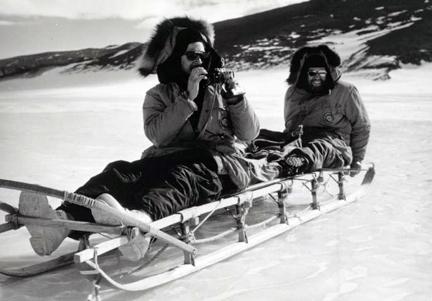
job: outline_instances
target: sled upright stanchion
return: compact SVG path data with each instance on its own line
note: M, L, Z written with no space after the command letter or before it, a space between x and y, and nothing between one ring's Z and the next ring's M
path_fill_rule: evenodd
M249 211L249 210L252 206L253 195L250 191L242 194L241 193L238 197L238 205L236 205L236 213L235 217L237 224L237 228L239 232L238 242L244 242L248 243L247 233L246 231L247 227L246 222L246 217Z
M280 224L288 224L288 219L287 215L285 202L288 198L288 196L290 192L291 189L292 191L292 182L290 186L287 182L282 182L281 184L282 188L281 189L278 193L278 199L277 201L279 210L280 220Z
M318 175L317 180L320 184L324 183L324 174L323 170L319 170L319 171Z
M190 230L190 222L191 221L187 220L181 223L181 229L182 239L185 243L189 244L193 239L193 235ZM183 251L184 255L184 264L190 264L195 265L194 256L195 255L191 253L186 251Z
M312 209L320 209L320 205L318 201L317 194L318 187L319 185L317 179L314 177L311 181L311 189L310 189L312 197L312 201L311 205Z
M338 197L339 200L345 200L346 198L344 186L345 176L343 171L339 171L338 174L338 179L337 181L339 190Z
M298 141L300 149L302 146L303 148L303 144L302 137L304 133L303 126L302 124L298 126L297 129Z

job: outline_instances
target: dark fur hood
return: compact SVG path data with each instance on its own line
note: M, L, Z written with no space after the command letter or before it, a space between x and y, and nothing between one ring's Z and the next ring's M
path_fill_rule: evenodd
M340 66L341 62L340 56L326 45L318 45L320 46L311 47L307 46L301 48L294 53L291 59L290 72L287 82L291 85L298 85L301 79L301 75L305 73L303 69L305 62L308 57L315 56L322 56L325 62L326 62L325 67L331 76L329 80L330 89L333 88L334 84L338 81L341 75L340 70L336 67Z
M157 67L169 58L175 46L176 37L179 31L186 28L190 28L200 32L209 45L213 48L214 38L214 29L212 25L203 20L196 20L186 17L175 17L177 18L166 19L164 20L156 26L154 33L148 42L147 48L145 49L138 66L138 69L142 76L146 76L156 71Z

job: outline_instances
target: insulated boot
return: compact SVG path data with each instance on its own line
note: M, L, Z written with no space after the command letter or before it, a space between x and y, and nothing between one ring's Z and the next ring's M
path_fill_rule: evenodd
M63 241L68 235L70 231L66 227L58 226L53 227L33 225L25 225L31 235L30 242L33 249L38 255L42 256L49 255L56 250ZM21 192L19 199L19 213L24 216L37 217L47 219L61 219L66 220L69 218L63 210L55 210L49 205L47 197L44 195L26 192Z
M304 172L306 169L308 165L308 160L303 156L299 154L290 154L285 158L278 161L278 162L281 166L282 167L281 176L290 177Z
M151 236L146 235L140 231L136 228L133 228L131 232L128 236L130 241L126 244L119 247L120 253L128 260L133 261L137 261L143 258L149 248ZM151 223L152 221L149 215L144 212L136 210L131 210L127 209L120 205L116 199L109 194L105 193L96 198L98 200L104 202L110 206L122 211L129 213L136 218L141 220L147 223ZM123 221L101 210L97 209L91 209L93 217L97 223L109 225L121 225Z

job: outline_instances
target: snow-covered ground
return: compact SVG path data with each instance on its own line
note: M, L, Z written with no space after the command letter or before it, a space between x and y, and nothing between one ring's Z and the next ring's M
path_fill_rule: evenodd
M144 293L120 293L110 296L106 300L344 300L430 300L432 293L432 162L431 158L432 140L432 64L426 64L421 67L411 66L390 73L390 81L371 81L356 75L344 75L343 79L354 83L359 89L372 119L372 134L366 160L376 162L377 176L369 194L360 201L305 225L238 256L183 279ZM110 162L118 159L135 160L149 143L143 133L141 106L146 90L156 83L156 77L145 79L128 79L92 86L33 90L13 91L0 91L0 178L29 182L72 191ZM48 274L28 279L16 279L0 276L0 300L85 300L91 285L71 267ZM280 67L263 71L240 72L237 77L261 120L262 127L281 131L283 127L283 98L286 87L287 68ZM33 259L25 228L1 234L0 264L8 265ZM17 194L0 188L0 200L17 206ZM63 249L72 248L70 240Z

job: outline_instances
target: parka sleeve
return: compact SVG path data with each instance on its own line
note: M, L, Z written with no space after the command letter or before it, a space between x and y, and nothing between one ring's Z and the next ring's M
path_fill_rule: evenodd
M292 109L292 103L291 98L293 94L293 90L295 90L291 87L287 89L287 90L284 97L284 118L285 128L284 132L289 133L291 132L293 128L294 118L294 112Z
M174 96L174 100L168 99L163 100L161 94L151 90L149 90L146 95L143 106L144 131L146 136L156 147L165 146L171 143L189 118L196 109L186 98L180 95Z
M239 140L246 141L250 141L257 137L259 133L260 129L260 125L259 120L253 109L250 105L245 96L242 100L235 104L229 106L229 110L232 123L233 127L234 134Z
M346 109L346 114L351 124L352 129L350 137L350 144L353 154L353 162L360 162L364 159L369 138L371 125L367 111L357 89L353 86L350 91Z

